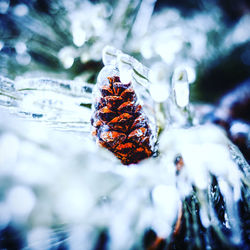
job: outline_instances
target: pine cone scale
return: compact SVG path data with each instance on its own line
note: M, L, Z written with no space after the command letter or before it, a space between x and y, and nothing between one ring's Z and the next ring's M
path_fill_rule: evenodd
M100 88L101 97L97 98L94 106L95 108L94 115L91 123L95 130L92 134L97 137L98 144L108 149L112 152L126 165L137 162L152 155L153 151L150 142L150 136L152 133L148 125L148 121L142 112L142 106L138 104L136 95L131 85L131 83L123 84L118 76L111 77L107 77L103 82L105 83Z

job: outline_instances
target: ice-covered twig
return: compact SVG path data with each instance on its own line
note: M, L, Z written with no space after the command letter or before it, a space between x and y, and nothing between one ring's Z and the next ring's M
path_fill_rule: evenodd
M11 113L13 113L19 116L41 121L48 124L49 126L64 130L80 131L85 132L83 131L89 132L90 118L90 109L92 101L92 93L93 85L85 82L40 78L28 79L20 77L13 81L3 77L0 77L0 96L1 106L8 106Z
M131 79L132 78L138 83L147 88L149 87L149 81L148 79L149 69L143 65L134 58L128 55L123 53L119 50L111 46L106 46L103 50L103 54L102 58L104 63L104 65L110 65L108 64L116 65L122 73L122 74L126 80L126 81ZM131 78L129 79L129 75Z
M93 84L88 83L84 82L68 80L55 79L45 78L36 78L28 79L20 77L19 77L14 81L14 86L16 91L34 90L49 91L53 91L53 92L65 94L77 97L87 98L87 99L91 100L91 95L93 87Z

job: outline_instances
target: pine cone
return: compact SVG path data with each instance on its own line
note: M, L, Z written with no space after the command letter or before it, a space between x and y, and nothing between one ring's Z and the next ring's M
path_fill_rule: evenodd
M152 132L149 125L149 122L142 110L142 106L138 104L136 95L130 83L126 84L123 84L118 76L114 76L112 77L108 77L108 86L107 84L100 87L100 97L97 98L94 107L94 112L91 123L94 128L93 135L97 137L98 144L108 149L116 155L120 159L122 163L126 165L139 162L141 160L151 156L153 152L153 147L151 144L151 140Z

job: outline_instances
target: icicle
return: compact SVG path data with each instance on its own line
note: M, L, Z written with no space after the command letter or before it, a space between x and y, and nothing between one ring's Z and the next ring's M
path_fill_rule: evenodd
M238 213L237 202L235 202L233 192L233 187L229 185L226 181L219 177L218 182L220 190L223 195L224 199L225 199L226 211L228 215L229 225L232 232L232 234L231 239L234 244L238 245L241 241L241 236L239 220Z
M170 126L179 127L188 127L192 125L193 123L193 116L191 113L189 102L189 85L187 77L187 73L185 69L179 68L177 68L174 73L172 79L171 94L169 100L168 100L166 109L168 113L167 116L169 117L168 122L172 125Z
M189 85L187 77L187 73L186 70L181 70L177 69L174 73L173 78L173 87L176 104L182 109L188 106L189 102Z
M172 231L174 223L177 217L178 208L180 200L179 193L178 195L178 191L174 186L168 185L158 185L153 189L152 193L152 197L154 205L156 208L156 212L155 217L160 219L156 220L153 224L156 231L159 235L160 237L167 238Z
M131 74L135 82L141 85L146 88L150 87L149 86L148 76L149 74L149 69L143 65L134 58L111 46L106 46L103 50L102 61L103 59L104 65L112 65L118 67L124 68L126 72L129 68L129 75ZM130 68L131 70L133 72L130 72Z

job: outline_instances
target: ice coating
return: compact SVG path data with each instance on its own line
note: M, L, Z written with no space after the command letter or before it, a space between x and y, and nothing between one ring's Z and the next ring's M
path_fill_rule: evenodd
M11 108L11 112L19 116L42 121L55 128L71 131L89 132L89 122L91 115L91 110L87 107L91 105L93 85L85 82L45 78L26 78L18 77L13 81L7 78L0 76L0 105Z
M111 74L112 76L117 75L120 77L121 83L123 79L125 84L131 81L133 87L140 103L143 107L143 111L144 111L151 124L151 127L155 135L158 128L156 127L155 108L155 101L153 97L150 93L150 86L152 85L149 79L149 76L151 72L150 70L134 58L111 46L105 46L102 52L102 59L105 66L101 71L98 76L97 82L104 81L106 75Z
M235 164L242 166L246 171L250 168L236 149L232 148L228 156L228 140L222 132L216 126L202 126L189 129L171 129L162 134L160 142L160 155L138 163L138 167L124 168L118 164L107 150L101 152L92 140L83 143L83 136L49 129L41 123L21 120L14 116L7 115L0 109L0 177L3 194L7 194L5 199L1 200L0 207L1 214L0 223L1 228L5 228L11 222L20 223L11 212L12 202L24 202L14 198L20 193L20 182L27 205L13 207L17 213L21 213L23 208L28 217L25 222L29 229L27 233L27 243L30 248L34 245L39 246L43 249L54 247L62 241L66 241L71 249L78 249L80 243L87 249L92 249L103 229L107 229L109 249L127 249L139 243L147 228L152 228L159 237L166 237L167 241L171 239L178 213L179 201L182 200L183 218L182 223L187 226L187 235L192 238L188 242L196 240L199 236L190 235L200 229L197 221L199 217L203 226L207 231L211 227L217 230L226 242L239 242L238 232L244 228L238 224L236 207L240 197L234 198L234 191L238 189L237 185L241 185L241 173ZM213 184L206 180L206 188L201 189L199 178L200 172L196 172L197 168L206 173L211 170L215 174L219 184ZM223 217L226 221L221 223L214 207L218 198L219 187L227 204ZM203 155L198 155L190 150L194 161L189 161L186 154L182 155L184 164L181 169L181 158L174 159L182 153L191 145L196 145L198 149L200 145L204 150L199 151ZM233 233L232 238L224 235L221 226ZM198 212L191 206L196 201L201 205ZM219 147L222 151L220 159L215 152ZM180 170L176 176L175 164L180 164ZM191 205L185 199L193 196ZM211 236L207 233L208 241L212 241ZM198 190L194 194L193 185ZM48 238L59 241L47 241ZM194 222L190 224L190 216ZM17 181L9 182L10 178ZM233 160L229 157L233 153ZM64 239L60 233L65 234ZM210 180L212 177L208 174Z
M139 84L147 88L149 87L149 79L148 81L149 73L149 69L142 64L134 58L111 46L105 46L103 50L102 55L102 59L105 66L113 65L114 67L118 68L121 74L125 74L124 70L129 72L130 77L134 80Z
M213 192L209 194L209 187L212 189L214 177L218 182L218 188L224 198L225 206L224 215L228 223L228 227L232 232L231 241L235 244L239 244L241 240L239 218L237 204L241 198L241 193L243 174L240 169L238 163L233 159L229 148L230 142L229 140L220 128L213 125L204 125L202 126L195 126L188 129L172 128L162 134L160 141L159 151L164 152L162 156L165 160L174 162L173 168L176 168L176 185L180 195L183 200L190 194L195 186L200 206L200 216L202 225L207 229L210 225L215 226L214 222L219 220L214 209L211 205L215 194ZM177 164L176 157L182 156L183 167L177 171Z
M122 83L119 76L112 72L113 74L107 74L102 81L98 83L94 105L94 111L91 122L94 128L93 135L96 136L98 144L108 149L112 152L125 164L137 163L139 161L152 155L154 148L152 131L149 124L149 121L142 110L142 106L138 103L136 95L131 83ZM104 69L104 73L112 73ZM100 73L103 77L103 72Z
M181 236L187 247L202 249L204 242L207 248L216 248L211 230L215 231L215 237L219 236L223 246L236 247L244 245L243 235L247 235L247 224L249 188L249 166L239 151L227 138L223 132L214 126L196 126L186 129L186 117L183 112L184 126L174 121L163 133L159 143L160 151L159 155L140 162L131 168L121 167L119 163L108 150L100 150L89 137L90 110L83 105L91 103L92 85L83 82L54 79L27 79L20 77L14 81L0 77L0 169L1 191L4 197L0 202L0 229L4 230L14 223L22 228L27 226L28 230L26 238L27 248L39 248L44 249L55 248L65 243L72 249L78 249L80 244L86 249L93 249L100 239L105 239L110 249L139 249L144 234L150 227L156 235L156 241L171 241L179 218L179 208L182 212L181 225L187 230ZM145 113L151 105L147 91L148 81L146 75L147 70L130 57L120 54L112 57L99 76L101 86L109 86L110 82L106 75L119 76L120 71L127 72L132 70L132 84ZM157 89L155 97L156 102L172 99L177 111L183 111L187 108L178 106L172 92L169 97L163 96L160 101ZM2 108L25 119L6 116L2 113ZM98 87L94 96L100 97L100 92ZM63 133L55 130L50 127L62 128ZM175 110L171 114L171 119L178 115ZM24 214L25 222L21 218L18 214ZM50 130L48 132L45 125L49 125ZM132 108L125 105L120 108ZM119 97L112 101L119 102ZM244 208L239 208L243 202ZM125 139L120 135L119 140ZM103 91L109 93L108 88ZM111 138L106 134L107 140ZM124 80L123 84L129 84ZM136 131L140 134L144 131Z
M147 115L143 110L143 103L140 96L138 96L135 88L136 82L134 78L135 74L145 73L146 70L143 71L143 66L133 58L112 47L105 47L103 51L103 61L105 65L98 75L97 83L95 87L94 94L93 116L91 122L94 129L93 134L97 139L98 144L108 149L112 152L125 164L136 163L142 159L147 158L153 154L156 135L155 134L155 126L152 125ZM143 94L145 92L145 86L138 86ZM137 66L138 73L134 73ZM142 74L139 78L143 78ZM145 81L146 77L142 80Z

